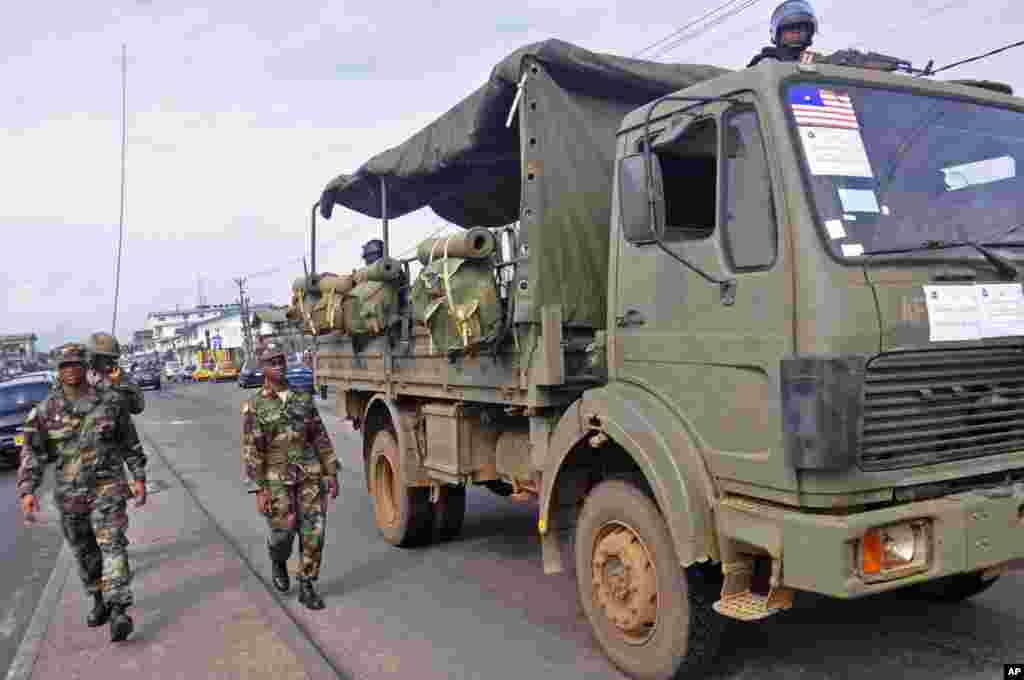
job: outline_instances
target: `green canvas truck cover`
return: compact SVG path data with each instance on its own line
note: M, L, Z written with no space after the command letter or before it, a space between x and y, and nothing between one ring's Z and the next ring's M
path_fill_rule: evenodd
M463 227L497 227L520 221L522 241L528 245L534 320L538 320L542 305L561 305L564 322L597 328L605 328L609 225L616 132L625 114L649 101L727 72L714 66L657 63L593 52L556 39L521 47L495 66L487 82L443 115L403 143L371 158L353 174L341 175L327 185L320 199L320 214L329 219L335 204L381 219L381 180L387 184L387 218L396 218L427 206L445 220ZM518 125L505 126L520 81L526 75L517 111Z

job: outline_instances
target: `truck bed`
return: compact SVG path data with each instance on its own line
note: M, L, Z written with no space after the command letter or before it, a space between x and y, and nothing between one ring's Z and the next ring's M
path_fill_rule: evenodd
M317 385L330 385L340 391L355 391L450 401L462 401L539 408L571 404L584 389L600 384L599 380L586 374L585 347L592 333L574 333L561 347L564 356L565 378L562 383L531 389L531 372L535 374L544 358L543 342L536 342L533 351L520 340L519 351L510 336L495 355L488 347L474 355L452 357L432 350L429 333L422 327L414 327L405 338L395 336L355 337L336 335L321 336L318 340L316 379Z

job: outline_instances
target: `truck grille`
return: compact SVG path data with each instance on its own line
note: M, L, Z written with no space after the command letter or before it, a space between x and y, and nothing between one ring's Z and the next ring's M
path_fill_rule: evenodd
M863 425L860 443L861 467L866 470L886 470L991 455L1024 449L1024 346L973 349L899 352L883 354L869 361L865 370Z

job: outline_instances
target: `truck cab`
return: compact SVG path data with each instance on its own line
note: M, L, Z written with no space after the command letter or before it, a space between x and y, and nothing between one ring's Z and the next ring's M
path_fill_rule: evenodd
M609 292L608 393L667 422L651 425L657 431L681 430L709 476L720 549L772 556L776 584L848 598L955 573L978 572L1021 557L1024 534L1024 342L1024 302L1020 287L1024 185L1015 168L1024 143L1013 131L1024 123L1024 101L987 89L833 65L768 63L704 82L626 116L618 138ZM897 545L878 565L877 542Z

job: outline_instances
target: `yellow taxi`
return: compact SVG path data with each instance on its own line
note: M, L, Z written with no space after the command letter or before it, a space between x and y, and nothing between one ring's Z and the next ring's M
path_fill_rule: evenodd
M211 379L213 372L213 365L209 363L198 366L191 376L194 381L207 381Z
M215 366L211 379L215 381L230 380L235 380L238 378L239 372L232 362L226 361Z

